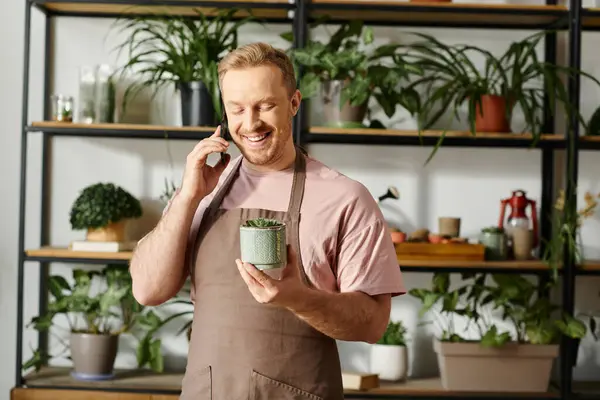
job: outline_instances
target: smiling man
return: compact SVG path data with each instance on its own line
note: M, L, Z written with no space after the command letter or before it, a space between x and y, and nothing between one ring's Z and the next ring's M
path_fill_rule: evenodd
M210 137L201 141L188 155L182 184L170 202L156 228L140 241L131 262L134 296L143 304L156 305L167 301L179 291L187 277L191 275L194 316L188 361L181 397L186 400L309 399L342 400L343 396L340 362L335 340L374 342L381 337L389 321L391 298L405 291L391 238L376 202L364 186L310 157L292 142L292 121L301 103L292 65L285 53L263 43L254 43L237 49L226 56L219 65L220 86L231 136L242 155L231 162L229 157L212 167L205 162L209 154L228 151L229 143L221 137L220 128ZM288 262L281 279L273 279L251 265L240 260L239 227L245 220L256 217L277 218L287 224Z

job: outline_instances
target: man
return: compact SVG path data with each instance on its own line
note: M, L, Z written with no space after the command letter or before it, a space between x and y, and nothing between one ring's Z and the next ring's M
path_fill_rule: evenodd
M293 119L301 103L292 65L286 54L261 42L239 48L227 55L219 65L219 80L231 136L242 155L231 163L229 157L213 166L206 164L209 155L228 151L229 145L218 128L212 136L199 142L188 155L181 187L173 197L155 229L139 242L130 266L135 297L141 304L158 305L176 295L189 275L193 285L194 317L187 370L184 377L181 398L186 400L309 399L341 400L343 395L339 357L335 340L375 342L381 337L389 321L391 297L405 292L391 237L376 203L364 186L314 160L295 147L291 133ZM239 227L246 219L260 217L283 219L287 223L288 263L281 279L273 279L251 265L240 260Z

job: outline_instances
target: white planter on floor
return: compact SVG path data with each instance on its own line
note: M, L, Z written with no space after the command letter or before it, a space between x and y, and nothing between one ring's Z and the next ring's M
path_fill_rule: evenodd
M405 380L407 376L408 366L408 355L406 346L391 345L373 344L371 347L371 356L370 365L371 373L378 373L380 380L395 381Z

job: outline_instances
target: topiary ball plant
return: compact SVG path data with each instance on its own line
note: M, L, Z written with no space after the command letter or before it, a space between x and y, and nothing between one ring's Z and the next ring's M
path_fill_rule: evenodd
M125 234L125 223L129 219L142 217L142 209L140 201L122 188L111 183L97 183L84 188L71 207L70 216L70 223L73 230L87 230L87 240L94 241L123 241Z

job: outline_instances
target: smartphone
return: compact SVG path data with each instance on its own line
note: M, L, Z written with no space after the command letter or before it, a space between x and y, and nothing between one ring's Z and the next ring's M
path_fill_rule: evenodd
M230 141L230 134L228 126L228 122L223 101L221 99L221 108L222 112L221 125L221 137L228 141ZM221 162L225 163L225 152L221 152Z

